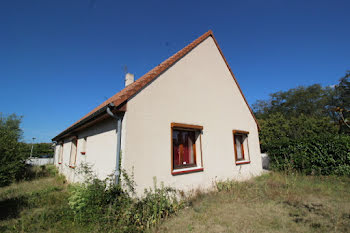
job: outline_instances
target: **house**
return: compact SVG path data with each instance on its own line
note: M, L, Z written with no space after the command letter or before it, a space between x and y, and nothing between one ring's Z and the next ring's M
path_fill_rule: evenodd
M104 102L58 135L52 139L56 142L55 163L70 182L79 181L74 169L82 162L92 164L99 177L104 178L115 171L115 176L119 178L119 170L122 169L134 174L134 179L137 185L136 190L139 195L144 189L153 185L154 176L160 182L178 189L186 190L211 187L216 180L233 179L240 180L261 174L262 165L258 134L258 124L212 32L208 31L181 50L135 81L133 75L127 74L125 80L126 84L125 88Z

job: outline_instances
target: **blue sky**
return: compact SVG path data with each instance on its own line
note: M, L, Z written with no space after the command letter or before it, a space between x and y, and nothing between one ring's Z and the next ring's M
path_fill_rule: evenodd
M28 142L33 136L40 142L46 142L105 100L123 88L124 66L138 78L205 32L212 29L249 103L253 104L257 99L267 99L270 93L295 87L299 85L310 85L316 83L324 85L334 85L350 67L350 21L349 17L350 1L306 1L262 0L252 1L150 1L82 0L2 0L0 8L0 112L7 114L15 113L23 116L24 140Z

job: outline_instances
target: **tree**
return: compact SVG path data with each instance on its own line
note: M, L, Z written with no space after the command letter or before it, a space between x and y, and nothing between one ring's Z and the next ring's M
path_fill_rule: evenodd
M7 117L0 113L0 186L8 185L12 182L22 174L25 167L25 161L28 157L28 154L24 152L25 148L24 145L20 141L22 135L22 131L20 125L22 117L20 117L14 114L7 116Z
M331 174L344 175L350 175L350 137L344 133L350 133L350 71L348 71L335 87L323 87L318 84L305 87L302 86L285 91L276 92L271 94L269 100L259 100L253 106L257 118L261 127L260 135L261 148L263 152L267 152L270 156L272 168L279 170L291 169L300 171L309 174L320 174L327 175Z
M253 109L258 120L259 119L267 119L271 114L280 113L287 119L303 114L310 117L329 117L331 122L332 121L337 124L340 133L350 133L350 71L347 71L344 77L340 79L338 84L333 87L323 87L319 84L315 84L307 87L301 86L284 91L281 91L270 94L270 98L267 100L259 100L253 105Z
M340 129L340 131L346 133L350 133L350 71L347 71L344 77L341 78L338 85L335 86L335 108L335 112L336 112L339 119Z
M294 88L287 91L281 91L274 93L270 94L270 100L258 100L253 106L254 111L258 119L262 119L267 118L270 114L279 113L283 115L288 118L298 116L302 114L309 116L320 117L334 117L334 113L332 113L331 109L334 104L333 97L334 99L335 92L334 88L328 87L323 87L319 84L315 84L307 87L301 86Z
M48 156L48 155L53 157L54 151L52 145L52 143L38 143L34 144L34 149L33 156L38 157L44 156Z

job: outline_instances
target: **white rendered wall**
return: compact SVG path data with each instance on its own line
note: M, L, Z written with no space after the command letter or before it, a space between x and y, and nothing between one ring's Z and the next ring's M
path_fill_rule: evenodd
M123 147L123 158L122 165L129 173L134 172L138 193L141 194L146 187L153 186L153 177L156 177L158 182L163 182L167 185L184 190L210 187L215 180L232 179L242 180L261 173L262 169L257 125L245 102L212 38L209 37L130 100L127 105L127 114L124 119L126 123L125 145ZM199 125L204 127L202 137L202 154L204 171L173 176L171 172L171 134L170 126L171 122ZM251 164L236 165L235 161L232 130L240 130L249 131L249 149Z
M56 146L55 163L58 167L61 173L65 175L69 182L76 182L81 181L81 177L76 172L82 162L92 165L93 171L97 174L99 178L103 179L114 172L116 164L116 153L117 133L116 129L117 127L117 123L115 119L108 119L82 131L77 134L78 139L77 148L77 152L76 167L74 168L69 167L71 144L71 140L67 138L64 142L63 164L58 164L58 145ZM85 155L81 154L83 147L83 138L87 137Z

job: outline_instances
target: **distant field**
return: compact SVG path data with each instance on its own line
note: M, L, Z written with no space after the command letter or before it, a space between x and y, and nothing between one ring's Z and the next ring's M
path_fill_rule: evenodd
M278 173L271 173L245 182L227 182L221 183L217 186L221 191L204 194L199 192L190 202L188 206L183 209L175 216L170 217L162 222L156 229L152 229L152 232L232 232L350 232L350 178L320 177L293 175L285 175ZM0 232L97 232L106 227L95 224L80 225L72 221L67 200L68 194L67 185L61 177L47 177L29 181L23 182L6 187L0 188Z

